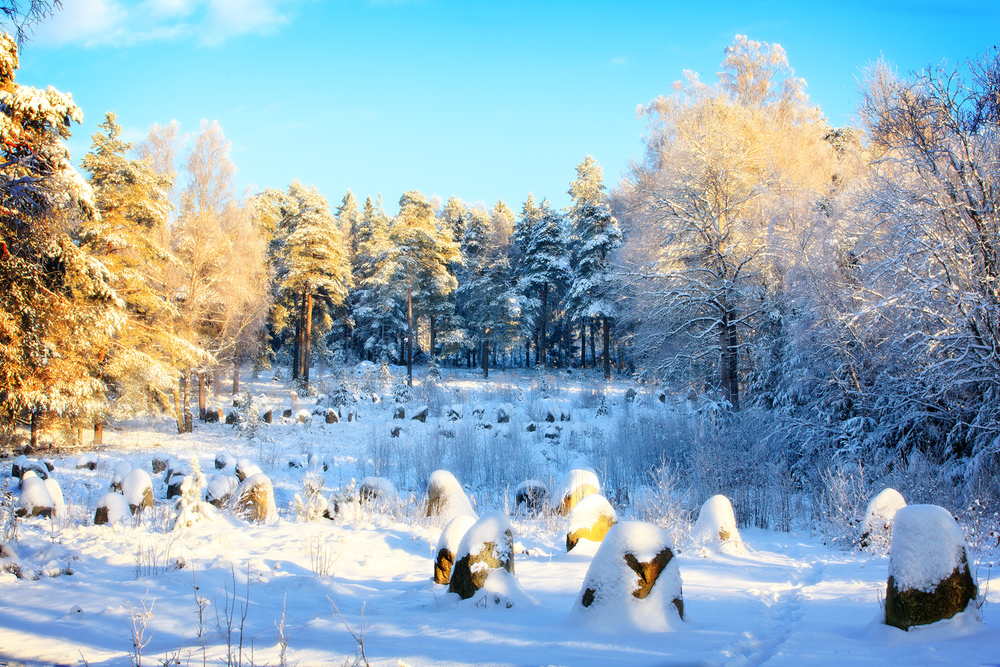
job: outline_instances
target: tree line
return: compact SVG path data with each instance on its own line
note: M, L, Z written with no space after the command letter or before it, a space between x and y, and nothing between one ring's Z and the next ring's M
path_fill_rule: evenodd
M136 147L122 141L115 114L107 114L78 175L61 144L81 115L67 95L17 85L17 44L4 37L0 81L3 92L0 278L0 343L4 357L0 412L5 428L51 416L88 426L146 409L171 413L181 431L190 427L189 394L219 365L233 366L236 393L240 367L286 364L305 389L315 361L406 364L411 383L414 363L477 367L488 377L490 366L599 367L607 379L617 370L700 397L734 420L747 413L767 422L795 463L839 456L886 468L919 457L959 470L968 484L992 486L1000 440L996 407L1000 326L997 287L1000 63L995 52L957 67L941 65L902 77L885 61L870 65L861 84L860 127L833 128L809 99L781 47L736 36L711 84L692 74L638 111L648 122L644 153L608 193L600 166L588 156L577 167L566 211L528 195L516 214L503 200L489 207L405 192L393 217L378 198L344 194L335 210L316 188L294 181L285 188L238 194L227 140L215 122L184 138L175 124L155 127Z

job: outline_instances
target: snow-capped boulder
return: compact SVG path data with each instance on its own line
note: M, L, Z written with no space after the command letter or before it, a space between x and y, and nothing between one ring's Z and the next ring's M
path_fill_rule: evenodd
M184 482L189 476L185 471L179 470L174 470L166 480L167 491L166 492L166 498L171 499L176 498L182 495Z
M78 458L75 465L76 469L83 469L93 471L97 470L97 456L93 453L85 453Z
M53 516L63 516L65 507L64 498L59 482L55 478L51 476L43 480L53 502Z
M545 422L571 421L571 412L568 406L551 399L547 399L542 402L541 407L541 412Z
M271 524L277 522L278 516L275 503L272 483L268 477L262 473L256 473L245 480L239 485L233 495L231 503L232 509L235 515L244 520L250 522Z
M586 627L604 632L616 632L636 629L651 632L661 632L677 629L684 616L681 577L671 541L666 531L653 524L629 521L620 523L611 528L594 557L588 570L579 596L571 613L571 619L579 622Z
M405 419L405 407L401 405L398 405L394 408L393 419L400 420Z
M208 406L205 413L205 423L218 423L224 420L224 411L217 406Z
M514 497L516 506L524 505L526 510L530 512L536 512L541 510L548 499L548 490L546 485L542 481L531 479L521 483L515 488Z
M740 554L746 551L737 528L736 521L732 505L728 498L722 495L717 495L708 499L703 505L691 534L691 538L694 544L707 548L717 548L727 553Z
M297 423L306 424L310 424L312 421L312 416L309 410L304 408L299 410L295 414L295 419Z
M883 552L890 544L894 517L899 510L906 506L906 502L900 493L892 488L886 488L871 499L867 507L859 538L859 546L864 549L870 546Z
M630 387L625 393L625 398L626 402L631 403L635 402L637 394L635 388Z
M501 404L497 409L497 415L496 420L498 424L506 423L510 423L511 418L514 414L514 407L509 403Z
M94 519L94 524L99 525L121 523L132 517L132 513L128 503L120 493L112 492L108 492L101 496L96 509Z
M33 470L39 478L44 479L48 477L48 468L40 461L28 459L25 455L19 455L12 463L11 477L15 478L22 479L24 471Z
M465 534L477 521L476 517L466 514L462 514L449 521L442 532L437 544L437 553L434 564L434 582L440 584L449 584L451 575L455 559L455 555Z
M122 483L126 475L133 469L131 463L127 461L121 461L115 465L109 491L122 492Z
M428 494L427 517L439 517L446 522L461 514L476 515L471 503L464 490L453 474L445 470L438 470L431 474L428 483Z
M136 468L127 473L122 480L121 486L122 494L127 502L133 515L144 508L153 507L153 491L151 477L142 468Z
M251 476L262 472L259 467L248 459L245 458L238 461L235 468L235 474L237 478L241 483Z
M235 478L229 475L218 474L212 476L206 487L206 501L218 509L221 509L228 505L239 483Z
M501 569L514 574L514 557L513 540L510 522L503 512L494 512L483 517L474 523L463 536L455 553L455 560L449 583L449 591L457 594L463 599L468 599L481 589L492 571Z
M464 409L464 404L453 404L447 408L446 413L446 418L450 421L457 421L463 419Z
M325 423L330 424L339 423L340 419L339 414L335 408L327 408L325 414Z
M617 513L606 498L598 494L591 494L577 503L571 511L568 519L569 525L566 540L566 550L571 551L582 538L595 542L602 542L609 530L617 523Z
M51 519L55 511L54 502L44 480L35 474L28 475L26 470L22 476L22 484L15 514L20 517L32 517L39 516Z
M421 405L415 409L411 417L411 420L419 421L420 422L425 423L429 415L429 407L426 405Z
M151 469L154 474L160 474L166 471L171 459L165 452L157 452L153 454L151 461Z
M231 454L225 451L220 451L215 454L214 465L217 470L235 469L238 460Z
M396 495L396 490L394 485L390 480L380 477L370 476L362 479L359 488L359 497L361 502L379 499L384 499L392 497Z
M911 626L928 624L952 617L965 610L969 603L977 597L977 586L969 568L967 546L961 529L946 509L933 505L909 505L898 510L894 518L889 556L888 577L885 605L885 623L907 631Z
M600 493L600 484L595 472L588 469L574 469L565 475L560 483L559 490L556 496L560 501L559 510L562 515L566 516L578 502L588 495Z

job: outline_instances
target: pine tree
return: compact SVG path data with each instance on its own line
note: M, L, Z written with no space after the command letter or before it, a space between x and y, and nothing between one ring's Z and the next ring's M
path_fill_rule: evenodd
M282 285L285 291L299 299L300 309L298 315L300 330L299 354L297 360L303 386L308 390L309 380L310 352L313 334L314 301L318 296L328 309L343 305L352 281L345 243L336 224L336 219L329 211L327 202L314 187L305 187L295 179L290 185L288 191L290 207L284 212L283 224L289 231L284 246L284 265ZM328 312L323 323L323 329L328 330L332 324Z
M357 200L352 191L348 190L344 196L336 214L337 223L343 238L348 240L348 245L350 252L349 259L353 267L358 250L358 237L361 212L359 210Z
M408 383L412 387L412 373L414 326L414 310L434 318L439 295L448 295L456 288L456 281L450 270L450 264L460 260L459 248L449 231L439 227L432 208L423 195L416 191L409 191L401 197L399 214L390 227L389 234L391 245L391 274L405 292L407 308L407 329L406 352Z
M567 310L570 318L580 321L585 332L587 320L599 320L603 326L603 367L605 378L610 380L610 329L616 310L613 298L614 277L610 260L612 253L622 244L622 236L617 222L611 213L604 191L601 167L588 155L577 167L578 178L572 183L569 192L574 201L569 215L574 243L573 279L567 298ZM581 335L581 357L584 357L584 339Z
M358 245L354 273L353 315L355 323L354 335L359 348L359 355L373 361L401 361L399 355L399 344L406 327L406 320L401 300L392 288L391 277L388 267L391 260L389 241L389 219L383 211L380 197L377 204L367 197L361 213L357 237Z
M521 222L515 234L518 242L524 249L521 259L520 289L525 298L526 309L531 315L538 334L538 355L543 367L547 366L547 355L548 349L547 328L553 315L558 309L560 300L569 283L571 272L562 216L552 209L548 201L544 201L536 209L530 196L525 204Z
M37 444L38 428L44 416L51 414L70 419L97 420L108 408L102 368L122 320L122 303L115 295L107 269L77 245L67 233L84 220L98 216L89 187L72 166L62 141L69 137L71 122L80 122L83 116L70 97L50 87L44 92L13 82L18 63L17 44L8 34L0 38L0 93L3 97L0 128L0 322L0 423L6 428L17 419L30 418L32 445Z
M183 407L178 386L181 370L206 360L205 353L174 333L178 312L165 294L165 275L178 262L167 245L168 181L154 173L145 161L127 159L126 154L133 146L121 140L121 129L113 112L108 112L99 132L92 135L93 148L83 159L83 169L90 174L90 182L100 216L84 224L78 233L84 248L103 262L113 276L113 287L125 304L126 319L104 366L105 379L113 388L115 415L122 417L145 410L172 412L182 433L184 424ZM95 439L99 439L100 423L95 426Z

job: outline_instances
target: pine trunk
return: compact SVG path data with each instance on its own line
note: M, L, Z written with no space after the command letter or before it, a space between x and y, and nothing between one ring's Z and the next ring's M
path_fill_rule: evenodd
M603 316L603 362L604 380L611 380L610 347L610 324L608 316Z
M233 396L239 394L240 388L240 365L239 360L234 358L233 361L234 372L233 377L232 392Z
M735 411L739 410L737 345L735 325L732 321L734 314L727 309L723 314L722 322L720 324L720 346L721 350L720 363L720 381L721 389L725 398Z
M489 343L485 338L483 341L482 358L483 376L485 381L489 379Z
M406 343L406 354L407 378L408 386L412 387L413 336L412 299L412 284L408 284L407 301L407 323L408 329Z
M300 353L301 331L301 318L297 318L295 325L293 349L292 372L292 378L293 382L298 379L300 366Z
M582 319L580 323L580 366L581 370L586 369L586 340L587 324L586 319Z
M96 422L94 425L94 432L93 445L98 446L103 444L103 422Z
M30 423L30 446L33 451L37 450L38 442L38 432L39 428L38 419L38 412L34 410L31 414Z
M436 331L436 319L432 315L429 319L429 329L430 339L429 356L432 361L435 357Z
M301 373L303 388L308 391L309 385L309 370L311 359L311 326L313 302L312 294L308 292L304 294L303 303L303 319L304 323L303 332L303 339L301 347L302 351L302 368Z
M596 318L589 318L590 334L590 351L591 363L595 368L597 363L596 346L596 340L598 331L598 327Z
M205 377L205 373L201 371L197 372L198 384L198 395L199 417L200 421L205 421L207 413L206 404Z
M540 340L538 352L543 370L547 368L547 352L546 329L548 310L548 285L547 283L542 286L542 305L540 325Z

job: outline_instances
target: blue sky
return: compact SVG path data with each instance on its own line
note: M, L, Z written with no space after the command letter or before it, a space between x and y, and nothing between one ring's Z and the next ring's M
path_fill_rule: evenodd
M201 119L218 120L230 141L240 187L285 187L294 178L317 186L335 207L349 188L358 196L383 194L390 213L404 190L491 205L501 197L517 211L529 192L565 207L576 164L589 153L604 167L605 181L611 187L642 150L643 121L636 117L636 107L666 93L688 68L710 81L735 34L782 45L796 74L808 82L807 92L833 125L852 124L861 68L882 55L904 72L946 59L955 63L980 55L1000 41L1000 3L984 0L813 3L809 2L496 2L428 0L63 0L64 10L38 28L22 52L18 83L70 92L86 117L68 146L78 163L106 110L116 111L129 139L141 139L150 125L178 120L184 133L197 131Z

